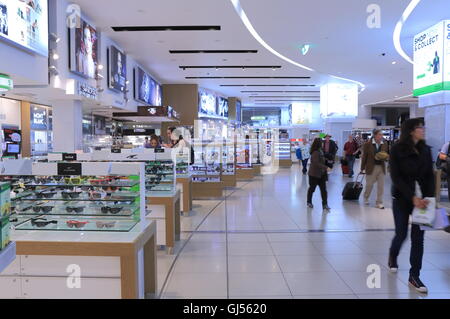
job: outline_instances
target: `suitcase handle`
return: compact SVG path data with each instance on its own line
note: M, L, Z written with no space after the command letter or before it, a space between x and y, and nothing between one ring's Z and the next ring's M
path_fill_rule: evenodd
M363 173L359 173L356 177L355 182L358 182L358 179L361 175L362 177L360 184L361 183L362 184L364 180L365 176L365 174Z

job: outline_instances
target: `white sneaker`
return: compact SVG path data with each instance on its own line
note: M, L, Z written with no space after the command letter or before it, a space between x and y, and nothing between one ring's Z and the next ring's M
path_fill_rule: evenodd
M378 204L375 206L379 209L385 209L384 205L382 204Z

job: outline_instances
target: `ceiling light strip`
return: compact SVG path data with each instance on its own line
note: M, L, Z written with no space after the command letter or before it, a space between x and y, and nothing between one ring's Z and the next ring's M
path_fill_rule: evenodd
M409 57L403 49L401 45L401 41L400 40L403 27L406 21L417 6L421 1L422 0L412 0L407 7L403 13L400 19L397 23L394 30L393 34L393 38L394 46L399 55L408 62L412 64L414 64L413 60Z
M264 41L254 28L247 16L241 5L239 0L230 0L237 13L247 29L258 42L265 48L273 54L285 61L291 64L306 70L319 73L315 70L311 68L296 62L286 57L274 49L268 44ZM362 92L365 88L365 85L361 82L336 76L329 74L331 77L354 83L360 86Z

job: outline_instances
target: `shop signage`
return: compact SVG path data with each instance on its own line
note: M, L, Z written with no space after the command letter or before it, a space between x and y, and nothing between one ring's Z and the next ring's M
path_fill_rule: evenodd
M98 92L97 88L91 86L84 82L77 82L77 94L86 98L96 100L98 96Z
M251 119L253 121L262 121L266 120L266 117L264 116L252 116Z
M13 89L13 81L9 76L4 74L0 74L0 92L6 92Z
M444 90L450 90L450 65L448 65L447 60L450 61L450 20L442 21L437 24L418 34L414 37L413 48L414 52L413 56L414 60L414 96L418 96Z
M45 108L31 105L30 115L31 119L31 129L36 130L47 130L47 109Z
M76 161L77 159L77 154L75 153L63 153L62 156L62 160L65 161Z
M57 166L57 171L58 175L65 176L81 176L82 174L82 163L58 163Z

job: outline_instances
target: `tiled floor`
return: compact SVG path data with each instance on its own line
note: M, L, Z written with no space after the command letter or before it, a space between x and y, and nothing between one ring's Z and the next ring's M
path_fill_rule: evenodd
M399 257L400 269L398 274L389 273L386 264L390 242L393 236L393 221L391 207L389 178L386 178L385 195L385 211L356 202L344 202L341 198L342 187L349 179L342 176L338 168L332 173L328 187L331 213L325 215L321 210L319 191L314 196L315 209L306 209L307 178L300 174L297 165L291 169L282 169L277 174L260 176L249 182L240 182L237 188L227 190L225 200L195 201L194 211L187 217L182 218L182 241L178 243L173 257L161 251L158 256L159 287L162 288L161 298L213 299L220 298L307 298L316 299L367 298L371 299L384 298L450 298L450 235L441 231L426 232L426 239L422 278L431 292L426 296L419 295L408 287L407 280L409 265L409 239ZM380 270L380 287L369 288L368 281L371 274L368 270L368 265L378 265Z

